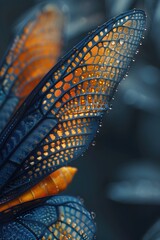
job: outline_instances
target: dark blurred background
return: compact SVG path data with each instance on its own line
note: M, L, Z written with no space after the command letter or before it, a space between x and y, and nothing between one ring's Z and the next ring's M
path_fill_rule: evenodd
M65 193L83 198L88 209L96 213L97 231L97 239L102 240L130 240L149 239L156 240L160 239L152 236L145 235L148 230L160 217L160 93L160 0L97 0L62 0L60 1L52 1L58 4L67 17L65 28L65 43L64 52L73 47L86 33L105 21L129 9L138 8L146 10L148 18L147 29L143 43L139 48L140 52L136 57L136 60L131 69L127 78L119 87L113 103L113 110L106 115L95 141L82 158L72 164L78 167L79 171L73 182ZM2 57L13 35L14 24L24 12L40 1L30 0L0 0L0 56ZM155 227L153 231L160 231L160 224Z

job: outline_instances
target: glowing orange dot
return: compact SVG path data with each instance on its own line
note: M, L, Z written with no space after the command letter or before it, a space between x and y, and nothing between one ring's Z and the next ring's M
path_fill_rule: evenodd
M49 93L48 95L47 93L47 97L49 100L52 96L53 95Z
M60 91L59 89L55 91L55 96L58 97L61 95L61 89Z
M95 36L94 39L95 42L98 42L99 41L99 37L97 36Z
M55 88L60 88L63 84L62 80L61 82L60 80L55 86Z
M66 83L65 83L63 87L63 88L65 91L69 89L70 88L70 84Z
M73 74L69 74L68 76L63 79L67 82L69 81L73 78Z
M56 108L58 108L62 105L60 104L62 103L58 102L55 104Z

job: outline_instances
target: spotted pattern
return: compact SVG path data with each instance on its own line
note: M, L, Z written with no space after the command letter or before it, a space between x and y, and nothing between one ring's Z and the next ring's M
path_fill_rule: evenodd
M80 201L75 198L66 196L57 196L43 202L43 206L40 206L21 214L19 213L15 217L13 221L9 221L2 225L0 225L0 229L1 235L4 239L12 239L16 240L21 239L27 239L38 240L36 239L45 240L66 240L71 239L82 240L80 239L90 240L94 239L95 231L96 227L91 215L84 207Z
M132 10L115 18L104 24L89 35L84 39L72 50L50 71L33 92L11 122L11 127L6 129L6 131L0 138L2 149L1 153L4 166L0 171L2 178L1 185L5 184L6 180L12 176L12 183L4 186L0 200L2 202L12 198L26 190L56 169L66 164L83 153L93 139L99 126L99 122L109 107L112 98L119 83L125 75L136 52L142 38L145 26L145 16L143 11L136 10ZM33 117L36 114L39 118ZM16 171L18 165L18 171Z
M27 15L23 28L15 38L13 43L11 47L7 53L1 65L0 72L0 114L2 111L0 122L0 131L1 131L9 119L14 110L21 105L24 100L33 89L39 82L42 78L51 68L56 62L59 56L62 43L62 33L63 19L59 11L52 4L46 4L37 10L37 8L33 11ZM30 16L28 20L28 15Z

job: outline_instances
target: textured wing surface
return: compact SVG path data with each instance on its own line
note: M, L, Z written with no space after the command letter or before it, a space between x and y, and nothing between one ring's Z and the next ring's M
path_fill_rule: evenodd
M13 239L16 240L23 239L27 240L31 239L34 240L41 239L45 240L58 239L86 239L90 240L94 238L96 228L90 213L86 210L80 201L75 198L67 196L56 196L47 200L41 205L29 210L25 210L25 212L21 213L18 211L10 210L14 216L12 220L4 221L0 226L0 230L2 239L9 240Z
M145 26L145 15L143 11L137 10L133 10L119 16L104 24L90 34L84 39L55 66L46 76L32 93L12 119L9 125L0 137L1 141L1 171L0 169L2 191L1 198L1 202L7 201L26 190L56 169L75 159L84 152L94 137L98 128L100 120L107 109L118 85L126 73L141 40Z
M62 16L58 10L52 5L48 3L36 8L29 13L23 23L19 32L15 38L13 43L7 52L1 65L0 74L0 131L2 130L12 114L17 107L21 105L24 100L28 95L44 76L52 67L56 63L58 58L60 54L61 45L62 41L62 32L63 20Z

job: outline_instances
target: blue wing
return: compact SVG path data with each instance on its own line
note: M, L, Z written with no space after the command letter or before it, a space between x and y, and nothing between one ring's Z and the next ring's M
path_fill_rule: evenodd
M0 226L0 231L2 239L9 240L13 239L16 240L23 239L27 240L50 239L85 239L92 240L94 237L96 228L93 220L90 213L87 211L79 200L75 198L67 196L56 196L49 199L42 202L42 203L35 207L22 213L17 209L16 211L13 209L9 211L14 215L14 219L7 218ZM23 204L20 208L20 206L17 208L23 209ZM2 218L5 219L5 217Z
M132 10L117 17L104 24L90 34L84 39L63 58L44 78L27 99L22 106L16 113L0 136L0 171L1 181L0 179L1 194L0 203L8 201L37 183L56 169L75 159L85 151L94 137L99 126L99 122L108 108L114 93L119 83L127 72L134 55L142 38L145 27L146 18L144 12L140 10Z

